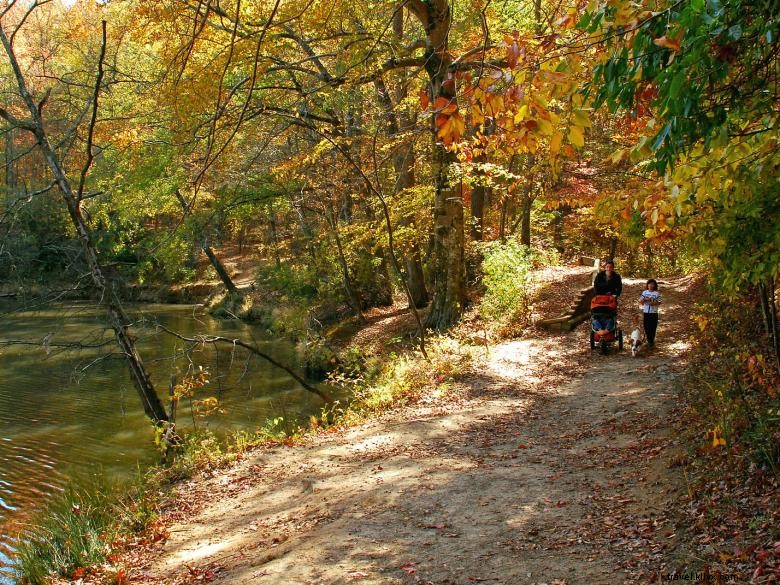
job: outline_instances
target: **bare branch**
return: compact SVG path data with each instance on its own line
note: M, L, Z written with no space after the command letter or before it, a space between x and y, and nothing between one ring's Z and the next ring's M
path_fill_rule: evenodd
M292 378L308 391L317 395L330 405L334 402L332 398L322 391L304 380L304 379L290 368L276 360L253 345L247 343L239 339L233 339L220 336L200 335L193 337L187 337L173 331L161 325L157 325L161 330L183 341L199 344L212 343L222 343L241 347L264 359L276 367L281 369L288 373Z
M35 126L33 122L29 120L20 120L14 116L4 108L0 108L0 116L8 122L11 126L28 131L35 134Z
M102 38L101 49L98 61L97 75L92 98L92 113L87 135L86 148L86 159L82 169L76 194L77 200L81 201L83 198L83 193L87 174L94 160L93 147L93 142L94 130L97 118L99 94L104 74L104 63L107 41L107 23L104 19L101 24L102 32Z
M13 8L17 0L10 0L10 1L4 9L0 13L0 19Z

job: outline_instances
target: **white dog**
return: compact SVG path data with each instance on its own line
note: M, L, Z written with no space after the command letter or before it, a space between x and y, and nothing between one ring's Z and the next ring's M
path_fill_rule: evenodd
M640 347L644 344L644 340L640 330L637 326L632 332L630 336L631 342L631 351L633 358L639 353Z

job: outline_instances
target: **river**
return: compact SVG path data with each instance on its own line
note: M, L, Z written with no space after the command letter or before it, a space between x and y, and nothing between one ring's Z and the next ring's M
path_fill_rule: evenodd
M131 480L138 470L157 460L150 423L145 417L124 361L115 354L112 343L100 348L64 349L61 345L77 342L89 346L113 339L112 332L105 327L104 313L92 305L76 303L32 310L15 311L7 305L0 310L0 342L11 340L28 342L32 345L0 344L0 584L10 583L14 547L20 528L33 512L68 484L89 484L97 474L119 483ZM255 430L271 418L282 417L291 425L321 411L322 400L300 387L287 373L238 348L204 346L187 355L186 344L154 327L155 322L185 335L210 334L253 340L261 349L283 363L296 363L295 349L290 342L270 339L261 329L241 322L212 319L198 306L144 305L127 309L140 326L133 330L139 339L139 349L162 398L171 374L184 371L190 365L209 369L210 384L201 394L219 397L220 412L206 419L193 421L185 402L178 415L179 426L210 429L220 434L235 429Z

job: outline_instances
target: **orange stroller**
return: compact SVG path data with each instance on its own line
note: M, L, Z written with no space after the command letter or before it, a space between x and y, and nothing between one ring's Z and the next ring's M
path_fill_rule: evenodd
M591 321L590 344L591 349L595 349L598 344L601 353L606 355L611 344L617 341L619 350L623 350L623 331L618 327L617 314L618 304L616 296L609 294L604 295L596 295L591 302Z

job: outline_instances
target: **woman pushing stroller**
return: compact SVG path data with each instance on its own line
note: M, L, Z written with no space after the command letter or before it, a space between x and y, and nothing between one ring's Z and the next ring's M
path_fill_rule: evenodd
M605 271L599 272L594 282L595 295L613 295L619 298L622 292L622 277L615 271L614 261L610 260L605 265ZM611 331L614 329L615 312L607 310L605 311L594 310L592 317L593 319L593 330L602 332Z
M614 262L610 260L606 263L604 272L598 274L594 282L594 290L595 294L591 302L591 322L590 345L592 350L598 344L602 352L606 355L608 346L613 342L617 340L619 349L623 348L623 335L617 323L618 298L622 292L622 278L614 271Z
M614 261L610 260L605 265L605 271L599 273L594 281L594 287L596 295L607 294L611 294L618 297L622 294L622 278L615 270Z

